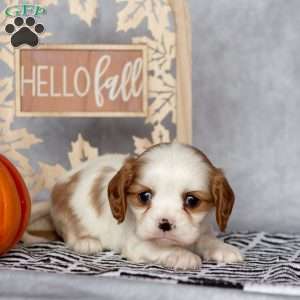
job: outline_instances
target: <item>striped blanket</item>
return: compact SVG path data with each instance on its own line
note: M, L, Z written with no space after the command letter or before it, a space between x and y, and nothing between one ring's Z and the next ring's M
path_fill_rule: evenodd
M283 294L300 295L300 235L257 233L233 233L220 236L226 242L240 248L245 258L244 263L230 264L217 264L205 261L201 269L194 271L176 271L153 264L138 264L128 261L116 253L109 251L103 252L93 256L80 255L66 248L62 242L53 242L37 244L27 247L21 244L0 259L0 269L25 270L71 274L78 274L92 276L104 276L133 278L197 285L225 287L242 289L250 291Z

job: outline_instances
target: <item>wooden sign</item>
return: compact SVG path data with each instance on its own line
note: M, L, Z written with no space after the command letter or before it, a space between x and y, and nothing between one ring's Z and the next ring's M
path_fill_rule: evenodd
M92 117L103 116L116 117L120 116L139 117L145 117L147 112L147 89L148 85L147 72L147 47L142 45L53 45L49 46L42 46L32 49L26 48L16 50L16 83L17 87L16 112L17 116L30 117L38 116L71 117Z

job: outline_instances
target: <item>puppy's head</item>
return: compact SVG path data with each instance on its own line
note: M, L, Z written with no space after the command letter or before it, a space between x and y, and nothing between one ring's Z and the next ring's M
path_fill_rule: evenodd
M108 192L109 201L113 215L119 222L123 222L125 218L127 209L132 212L136 220L136 233L140 238L166 244L190 245L198 240L201 229L201 223L213 208L216 207L216 220L221 231L225 230L234 202L234 194L228 182L220 169L215 168L202 152L190 146L175 144L161 144L148 150L138 157L128 159L109 183Z

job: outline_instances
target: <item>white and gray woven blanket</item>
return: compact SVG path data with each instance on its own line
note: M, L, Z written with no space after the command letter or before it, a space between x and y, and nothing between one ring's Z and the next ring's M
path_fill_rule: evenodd
M176 271L153 264L138 264L128 261L116 253L109 251L93 256L80 255L68 249L60 242L54 242L34 245L27 247L21 244L4 256L0 257L0 269L21 270L30 270L69 274L77 274L91 276L104 276L133 278L188 284L236 288L251 291L296 295L300 295L300 235L256 233L236 233L221 236L226 242L240 248L246 260L242 263L225 265L212 263L204 263L201 269L194 271Z

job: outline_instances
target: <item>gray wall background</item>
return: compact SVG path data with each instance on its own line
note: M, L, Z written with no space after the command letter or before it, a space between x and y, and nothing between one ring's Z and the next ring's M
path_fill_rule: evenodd
M300 232L300 57L300 0L190 0L193 34L193 108L194 144L206 152L213 162L224 169L236 193L236 204L229 228L236 230L257 230L287 232Z

